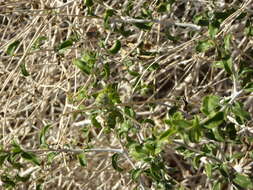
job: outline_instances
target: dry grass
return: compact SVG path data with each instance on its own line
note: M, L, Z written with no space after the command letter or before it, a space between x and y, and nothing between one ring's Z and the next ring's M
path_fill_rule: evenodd
M70 113L76 110L80 103L71 101L77 94L79 88L83 87L90 95L102 89L104 81L100 81L96 88L92 85L100 78L84 75L71 63L75 58L79 57L84 50L95 50L102 55L105 51L99 47L99 41L104 38L110 46L119 37L103 27L103 13L106 8L112 8L116 10L118 15L122 14L120 10L127 3L123 1L104 1L96 7L95 14L101 16L96 18L85 16L83 2L75 0L63 2L59 0L52 0L14 1L0 1L0 94L0 115L1 145L8 150L13 139L17 140L26 150L36 150L39 146L38 135L43 126L49 124L52 126L48 143L57 150L69 145L74 149L86 146L87 141L82 134L82 127L90 123L88 110L85 114L74 117ZM100 69L106 60L111 66L111 76L109 82L118 81L120 88L121 100L127 104L133 106L139 118L150 118L154 120L159 130L166 128L162 120L169 108L163 105L172 105L176 97L184 95L188 103L193 105L189 110L189 118L193 110L198 111L202 97L208 94L216 94L223 97L231 95L235 84L227 76L224 70L217 69L210 66L215 58L212 54L196 53L195 49L196 41L207 35L207 28L202 28L194 33L194 28L170 25L171 35L180 36L180 40L173 42L166 39L165 32L167 27L165 23L154 23L151 31L141 31L135 27L130 27L135 33L129 37L120 39L123 45L120 54L114 56L102 57L97 69ZM16 189L33 189L38 183L43 182L46 189L133 189L136 184L132 181L127 173L121 174L115 171L111 165L111 153L95 153L87 154L88 164L86 168L81 167L72 154L66 153L59 153L51 165L44 164L41 168L27 165L23 171L33 169L37 171L32 174L33 181L22 184ZM222 37L227 33L233 33L234 39L232 45L233 51L233 58L236 64L241 58L253 59L248 53L252 47L252 39L245 37L240 28L244 23L231 24L242 11L252 9L252 1L225 3L218 1L216 5L209 1L178 1L167 16L172 22L191 23L195 14L210 9L222 10L228 6L234 7L238 10L223 22L221 31L218 35ZM104 134L91 128L92 147L120 148L121 144L115 136ZM80 36L80 40L71 48L65 51L64 56L59 56L53 49L76 32ZM135 62L130 68L134 71L141 73L141 77L135 86L133 76L129 75L123 63L127 61ZM20 45L13 57L5 53L9 45L16 40L21 40ZM158 54L149 56L137 56L136 52L140 43L143 43L143 49L149 51L158 51ZM30 49L39 36L47 37L40 49L35 50ZM252 113L252 95L248 95L240 98L245 102L246 109ZM154 86L152 90L141 94L138 88L138 84ZM140 132L141 137L146 138L151 130L148 125L144 125ZM191 189L209 189L203 177L204 183L192 184ZM191 174L185 171L181 177L186 181L191 180L199 174ZM25 64L30 76L24 77L20 71L20 64ZM136 1L134 5L133 15L145 1ZM128 161L123 161L122 166L128 171L133 168ZM93 106L95 100L91 99L82 102L86 107ZM152 71L147 69L159 63L159 69ZM155 1L151 1L149 5L151 11L155 6ZM41 157L46 159L46 152L40 152ZM186 107L180 102L182 110L188 112ZM154 110L149 107L149 103L155 104ZM154 15L158 20L162 19L161 15Z

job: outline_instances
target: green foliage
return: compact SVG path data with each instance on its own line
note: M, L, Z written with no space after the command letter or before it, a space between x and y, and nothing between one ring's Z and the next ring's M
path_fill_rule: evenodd
M117 54L121 48L121 42L118 40L116 40L114 44L108 51L112 54Z
M20 65L22 75L26 77L27 76L29 76L29 72L28 72L24 63Z
M95 66L95 64L97 60L97 56L98 56L96 52L90 51L86 51L88 52L83 53L82 57L78 59L75 59L73 62L73 64L77 66L82 72L88 75L92 74L93 70Z
M78 160L81 166L86 167L87 166L87 162L86 157L84 153L81 153L77 155Z
M115 170L119 172L123 172L124 170L120 167L118 165L118 161L120 154L117 153L113 155L112 158L112 166Z
M213 41L211 40L203 40L199 41L196 47L196 51L201 52L205 52L214 47L215 45Z
M33 44L32 46L32 50L34 50L41 49L41 47L45 42L48 38L45 36L39 36Z
M251 124L251 115L244 107L245 96L249 96L253 89L253 82L252 51L243 43L236 47L238 41L251 39L253 35L252 19L247 11L242 12L238 15L233 15L241 3L234 3L233 8L216 9L217 1L208 2L208 9L199 11L194 9L186 11L191 12L191 17L185 17L184 10L192 4L173 0L160 0L152 2L147 1L141 2L131 0L111 6L110 2L87 0L82 0L83 11L78 16L94 20L103 22L102 27L104 33L97 39L101 46L97 47L91 40L92 50L82 50L87 45L80 40L85 40L82 32L83 28L77 28L75 21L71 27L71 34L57 45L52 52L65 59L63 55L69 49L76 45L76 53L83 53L79 57L73 60L73 64L85 75L78 76L75 72L75 87L68 87L68 104L73 104L73 116L70 120L79 124L79 120L84 119L85 123L78 127L74 126L65 126L77 131L64 149L57 145L58 150L52 148L48 140L49 131L53 130L49 124L45 126L39 131L38 142L31 145L38 146L39 151L33 151L22 145L27 139L18 137L21 143L14 141L9 147L4 145L0 150L1 181L4 188L17 188L17 184L31 182L32 173L25 176L20 176L20 171L34 165L47 169L52 165L58 165L61 159L56 159L64 154L64 162L72 161L72 155L81 167L88 167L88 148L96 146L101 136L105 147L114 138L118 143L111 145L121 147L120 151L110 149L111 167L123 176L131 177L133 183L142 185L145 178L151 185L146 189L188 189L184 186L185 174L199 175L208 178L210 189L221 190L232 184L237 189L253 189L252 174L243 169L241 173L237 172L234 167L235 163L239 163L244 167L240 162L253 157L249 150L252 143L252 132L245 130L247 125ZM178 19L187 23L193 22L201 27L201 31L187 31L177 26ZM185 105L180 102L180 96L188 91L203 99L192 106L198 111L191 109L192 102L191 97L184 101ZM39 36L33 44L31 49L42 51L48 36ZM22 43L17 39L7 47L6 54L13 56ZM30 75L27 68L33 68L22 61L20 65L21 74L26 77ZM196 77L193 73L193 82L183 82L185 75L195 72L194 68L199 69ZM185 91L173 94L181 84L186 84ZM43 180L39 180L36 184L36 189L42 189ZM245 36L239 35L236 28L238 23ZM84 77L85 85L76 82L80 77ZM225 85L232 88L226 92L222 89ZM140 37L136 38L135 33L142 29ZM215 83L209 83L208 79L216 79ZM170 75L174 75L175 81L170 81ZM12 63L7 66L6 72L12 67ZM217 70L223 72L216 78ZM243 96L236 95L241 89ZM245 145L248 152L241 151ZM125 167L126 160L131 168ZM75 146L80 147L75 152ZM218 90L210 92L212 88ZM102 147L98 152L104 151ZM97 152L95 147L92 151Z
M40 146L48 146L46 142L46 134L49 129L51 126L52 125L47 125L43 127L41 131L39 136L40 142Z
M15 51L18 47L20 43L20 42L21 41L17 40L15 41L8 46L6 53L9 55L13 56Z
M61 44L60 43L56 49L56 51L60 53L61 54L62 54L66 51L65 50L73 46L74 42L73 39L70 39L63 41Z
M212 113L216 112L220 107L220 97L212 95L208 95L203 98L203 102L201 108L201 112L208 116L209 115Z
M253 184L252 180L249 176L238 173L237 172L235 179L234 177L233 182L237 184L242 188L247 189L251 189L253 188Z

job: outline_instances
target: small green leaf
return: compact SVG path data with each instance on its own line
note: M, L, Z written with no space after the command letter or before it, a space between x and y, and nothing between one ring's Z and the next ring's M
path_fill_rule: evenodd
M97 128L102 128L101 124L98 122L95 116L93 116L91 120L92 125L96 127Z
M39 36L41 37L38 37L32 46L32 48L33 50L40 49L43 44L44 41L47 40L47 37L43 36Z
M223 60L215 62L214 65L214 67L225 69L225 70L230 76L232 73L232 59L231 57L227 57L223 59Z
M225 36L224 41L224 46L226 51L229 51L230 49L230 44L232 36L233 35L229 34Z
M15 177L15 178L17 182L21 181L22 182L26 182L30 179L31 175L32 174L29 174L25 176L20 176L18 173Z
M107 29L111 28L109 26L109 18L113 16L114 14L115 16L115 11L112 9L108 9L105 11L104 22L104 27Z
M124 109L125 114L126 114L132 118L135 118L136 114L134 110L132 110L134 109L128 106L127 105Z
M209 118L204 124L204 126L210 129L217 127L223 123L224 121L224 112L216 112L218 113L214 113L210 115L209 114Z
M247 83L244 87L245 91L249 92L253 92L253 82L251 82Z
M65 49L66 49L72 46L73 44L73 40L71 39L67 39L69 40L66 40L59 45L57 49L57 51L60 51L58 52L63 53Z
M212 189L213 190L221 190L221 182L217 181L216 181L213 186Z
M6 54L7 52L7 54L12 56L17 48L19 46L20 42L21 41L17 40L15 41L8 46L7 50Z
M220 128L216 127L215 127L211 129L213 130L212 131L214 136L217 141L224 142L225 140L224 141L225 136L224 132L222 132Z
M196 51L201 52L205 52L214 47L215 45L215 43L211 40L201 40L203 41L199 41L196 47Z
M153 126L155 126L155 122L151 119L147 119L149 118L142 120L141 123L148 123L152 125Z
M133 24L135 25L135 26L142 30L151 30L151 29L153 25L153 23L149 22L151 23L139 23L137 22Z
M207 95L209 96L205 96L203 99L201 108L201 112L205 114L206 115L208 115L216 111L220 108L220 97L213 95Z
M249 19L246 21L245 30L244 28L244 33L248 36L253 36L253 28L251 19Z
M159 137L159 140L162 144L162 142L167 141L170 139L168 138L177 133L177 130L172 128L169 128L169 129L165 131L162 133L161 134Z
M250 113L244 110L243 107L242 103L238 102L234 102L234 104L231 108L231 110L234 114L236 117L237 122L241 123L241 124L246 121L251 119Z
M115 170L119 172L122 172L124 170L122 168L118 166L118 159L120 155L119 153L115 153L112 157L112 165Z
M87 162L86 157L84 153L79 154L77 155L78 159L79 162L81 166L86 167L87 166Z
M214 20L211 24L210 22L208 29L209 27L208 33L209 31L209 36L213 39L214 39L216 34L217 34L219 30L220 24L216 19L215 22Z
M233 123L228 123L226 126L226 133L229 138L229 139L234 140L235 140L237 136L237 132L235 126L235 124Z
M2 167L2 166L7 158L8 158L9 154L7 153L1 153L0 156L0 167Z
M160 3L158 7L157 8L157 12L162 13L162 12L166 12L167 10L167 4L165 3Z
M14 140L12 143L12 151L13 153L17 153L17 154L22 152L23 151L20 145Z
M131 177L133 181L137 181L139 178L142 172L143 172L142 169L138 169L140 168L131 170Z
M37 165L40 165L40 162L35 154L28 152L22 152L21 157L22 157L27 160L28 160Z
M21 72L23 75L23 76L27 77L25 76L29 76L29 74L24 63L20 65L21 71Z
M208 163L206 164L205 165L205 171L208 178L211 178L212 176L212 165Z
M108 50L111 54L117 54L121 48L121 42L118 40L116 40L116 41L112 47Z
M93 0L84 0L84 4L88 7L91 7L93 4Z
M110 67L109 63L105 63L103 67L104 75L108 80L110 76Z
M56 152L49 152L47 155L47 164L50 164L48 165L52 164L53 161L57 154L58 156L58 153Z
M52 125L48 125L44 126L41 130L41 131L39 135L40 142L40 146L45 146L46 145L47 147L46 138L47 137L45 137L48 130L51 126Z
M75 65L83 72L89 75L90 73L91 75L91 68L86 62L82 61L79 59L75 59L73 63L75 64L73 65Z
M153 163L151 164L150 173L154 179L155 178L158 182L162 177L161 168L155 163Z
M8 188L11 187L15 187L16 183L9 177L6 175L1 175L1 180L3 183L4 187Z
M235 178L233 179L233 183L234 182L243 188L248 189L253 189L253 183L249 176L237 173Z

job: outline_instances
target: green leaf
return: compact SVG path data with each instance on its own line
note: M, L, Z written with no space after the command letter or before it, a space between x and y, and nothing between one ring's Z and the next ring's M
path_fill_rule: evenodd
M93 4L93 0L84 0L84 4L88 7L91 7Z
M118 166L118 159L120 155L119 153L115 153L112 157L112 165L115 170L119 172L122 172L124 170L122 168Z
M92 125L96 127L97 128L102 128L101 124L98 122L95 116L94 115L91 119L91 121Z
M142 171L143 173L142 169L138 169L140 168L131 170L131 177L133 181L137 181L141 175Z
M60 51L58 52L63 53L65 49L66 49L72 46L73 44L73 40L71 39L67 39L69 40L66 40L59 45L57 49L57 51Z
M158 7L157 6L157 11L158 13L162 13L167 11L167 4L165 3L160 3Z
M32 48L33 50L40 49L43 44L44 41L48 39L46 36L42 36L38 37L32 46Z
M168 141L171 136L177 133L177 130L172 128L169 128L169 129L165 131L162 133L161 134L159 137L159 141L162 143L163 142Z
M217 181L216 181L213 186L212 189L213 190L221 190L221 182Z
M49 152L47 155L47 164L50 164L48 165L52 164L53 161L57 154L58 156L58 153L56 152Z
M248 189L253 189L253 183L249 176L237 173L235 178L233 179L233 183L234 182L243 188Z
M105 63L103 67L104 75L108 80L110 76L110 67L109 63Z
M30 179L31 175L32 174L29 174L25 176L20 176L18 173L15 177L15 178L17 182L21 181L22 182L26 182Z
M225 140L224 141L225 136L224 132L222 132L220 128L216 127L215 127L211 129L213 130L212 131L214 136L217 141L224 142Z
M244 33L248 36L253 36L253 28L251 19L248 19L246 22L245 28L244 29Z
M139 144L132 144L130 147L130 155L137 160L142 160L146 159L149 155L150 154L146 151L148 150L143 149L143 145Z
M236 127L235 129L235 124L233 123L228 123L226 126L226 133L229 138L229 139L234 140L236 140L237 134Z
M225 69L225 70L230 76L232 73L232 59L231 57L227 57L225 58L220 61L218 61L214 63L214 67Z
M208 163L206 164L205 165L205 171L208 178L211 178L212 176L212 165Z
M91 75L91 68L86 62L82 61L79 59L75 59L73 63L75 64L73 65L75 65L83 72L89 75L90 73Z
M47 125L43 127L40 132L39 136L40 142L40 146L45 146L46 145L47 147L46 138L47 137L45 137L48 130L51 126L52 125Z
M193 124L191 128L187 133L186 131L186 135L188 135L190 141L194 143L198 143L200 140L201 134L199 120L198 116L195 116L194 121L193 119Z
M35 190L43 190L43 184L38 184L37 183L36 188Z
M224 112L216 112L218 113L214 113L210 115L208 120L204 123L204 126L210 129L217 127L223 123L224 121Z
M241 124L245 122L246 121L251 119L250 113L244 110L243 108L243 104L239 102L234 102L233 106L231 108L232 111L236 117L237 122L241 123Z
M23 75L23 76L27 77L25 76L29 76L29 74L24 63L20 65L21 71L21 72Z
M225 36L224 41L224 46L226 51L229 51L230 49L230 44L232 36L233 35L229 34Z
M135 118L136 114L134 110L132 110L134 109L128 106L127 105L124 109L124 113L131 117L131 118Z
M30 152L22 152L21 157L27 160L32 162L33 163L37 165L40 165L40 161L38 159L36 155Z
M134 33L132 30L127 30L126 31L125 26L123 22L119 28L116 26L115 27L115 32L117 32L121 34L122 36L127 37L128 37Z
M253 82L251 82L247 83L244 87L245 91L249 92L253 92Z
M153 163L151 163L150 174L158 181L162 179L162 176L161 169L157 164Z
M86 157L84 153L81 153L77 155L78 159L79 162L81 166L86 167L87 166L87 162Z
M0 167L2 167L2 166L7 158L8 158L9 154L7 153L1 153L0 156Z
M7 52L7 54L12 56L17 48L19 46L20 42L21 41L17 40L15 41L8 46L7 50L6 54Z
M142 120L141 123L148 123L152 125L153 126L155 126L155 122L151 119L147 119L149 118Z
M7 188L11 187L15 187L16 183L9 177L6 175L1 175L1 180L4 184L4 187L8 187Z
M206 115L208 115L212 113L217 111L220 107L220 97L213 95L207 95L209 96L205 96L203 99L201 108L201 112L205 114Z
M214 47L215 45L215 43L211 40L201 40L203 41L199 41L196 47L196 51L201 52L205 52Z
M137 22L133 24L140 29L145 30L151 30L151 29L153 25L153 23L149 22L151 23L140 23Z
M18 145L18 143L14 140L12 143L12 151L13 153L17 153L17 154L22 152L23 151L20 145Z
M109 18L113 16L114 14L115 16L115 11L112 9L108 9L105 11L104 22L104 27L107 29L111 28L109 26Z
M95 63L96 63L98 55L97 52L91 51L87 51L83 53L81 58L80 60L87 63L91 68Z
M216 19L215 22L214 20L211 24L210 22L208 29L209 35L212 39L214 39L219 30L220 24Z
M114 44L108 51L112 54L117 54L121 48L121 42L118 40L116 40Z

